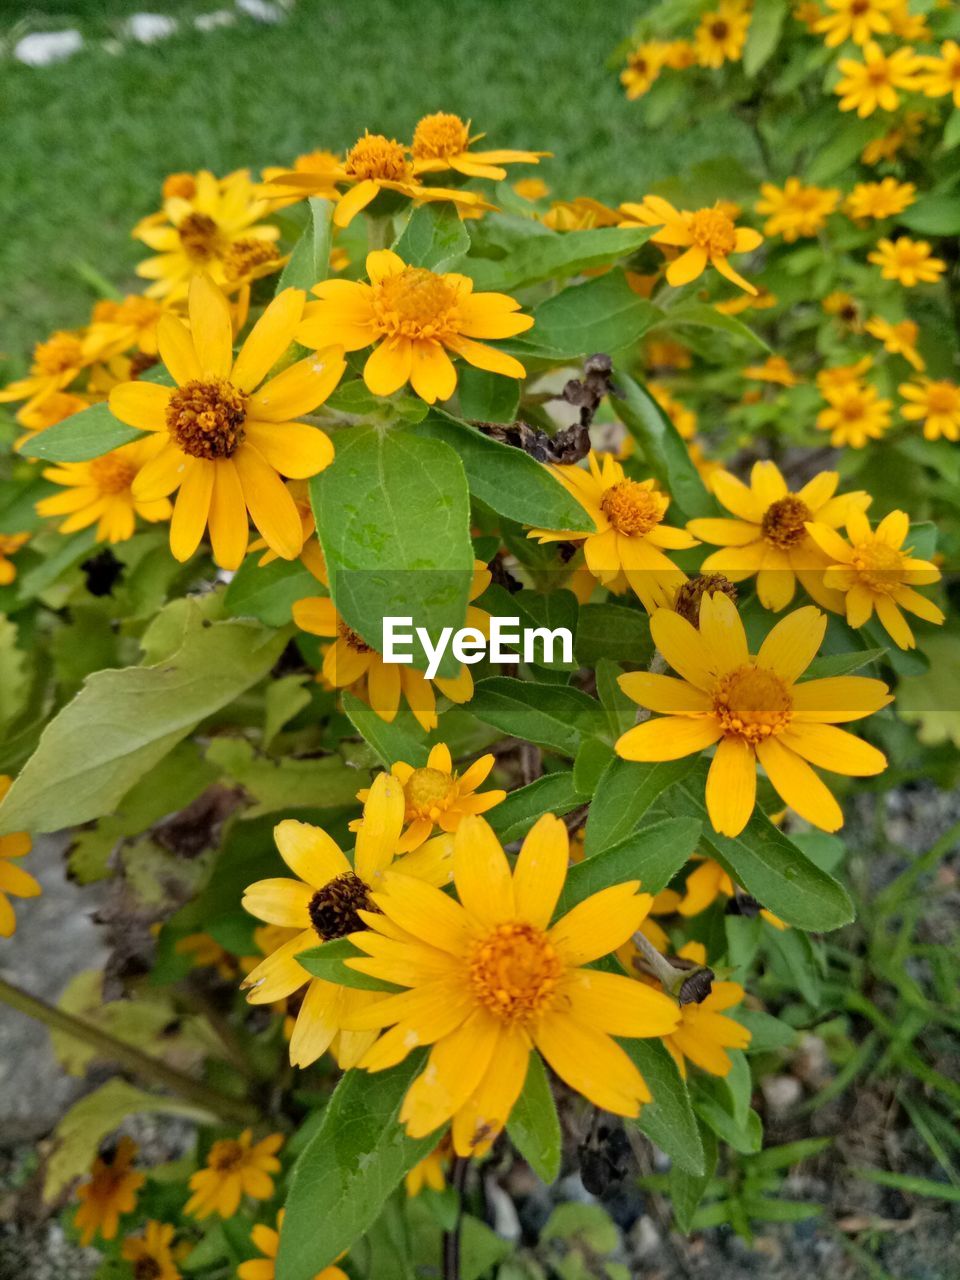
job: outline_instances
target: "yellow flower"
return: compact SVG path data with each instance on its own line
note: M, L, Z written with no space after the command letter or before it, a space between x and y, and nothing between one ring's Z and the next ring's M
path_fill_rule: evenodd
M695 65L697 60L695 49L691 41L683 39L677 39L665 43L661 46L664 65L670 69L683 70Z
M635 100L647 93L659 76L661 69L665 64L664 51L666 46L661 41L650 41L639 44L627 57L626 66L620 74L620 81L629 100Z
M845 445L855 448L863 448L868 439L880 439L890 425L892 402L888 399L879 399L877 390L873 385L852 383L825 393L829 405L818 413L816 425L819 430L830 432L831 444L837 448Z
M222 978L227 979L234 977L236 970L236 962L233 956L227 951L209 934L202 932L197 932L178 939L174 947L175 954L188 956L197 968L214 968Z
M812 31L815 23L821 18L822 12L816 0L796 0L792 9L792 16L797 22L802 24Z
M421 117L414 131L411 150L414 171L417 175L452 170L469 177L485 178L497 181L505 179L508 173L501 165L513 163L538 164L540 158L551 153L504 149L487 151L470 151L472 144L483 138L484 134L470 135L470 121L465 122L458 116L451 113L438 112Z
M870 218L878 220L890 217L901 212L914 202L916 195L916 186L910 182L901 183L891 177L886 177L878 182L858 183L845 201L844 210L852 220L862 220Z
M868 255L868 260L882 268L881 274L884 279L897 281L905 287L913 287L919 283L935 283L946 269L946 262L931 255L930 243L923 241L915 241L906 236L899 236L895 241L883 237L878 241L877 248Z
M586 230L599 227L616 226L620 220L616 211L589 197L583 196L567 201L555 201L542 219L543 224L556 231Z
M825 37L824 44L831 49L849 40L860 46L873 42L877 35L889 34L892 28L890 15L898 0L825 0L831 12L820 17L812 26L812 31Z
M157 356L156 331L157 324L164 311L164 304L154 299L137 295L129 295L119 301L104 299L95 303L84 343L85 348L99 360L108 360L111 356L125 352L133 348L144 355Z
M781 235L786 243L793 243L800 237L815 236L825 224L828 217L836 208L840 197L839 189L804 185L798 177L788 177L782 189L769 182L761 184L761 199L755 204L756 212L767 216L763 232L768 236Z
M932 41L933 34L927 22L925 14L911 14L908 5L910 0L895 0L894 6L890 13L892 33L902 40L912 43Z
M10 558L20 550L29 540L31 535L27 533L7 534L0 533L0 586L6 586L13 582L17 575L17 567Z
M370 283L330 279L313 287L319 301L308 303L296 338L308 347L325 347L336 341L349 352L377 344L364 365L363 380L374 395L390 396L409 381L415 393L428 403L451 398L457 388L457 373L448 352L461 356L472 366L517 379L525 375L524 367L513 357L473 339L509 338L532 328L533 318L519 313L519 303L503 293L474 293L471 279L455 273L438 274L421 267L407 265L391 250L376 250L367 256L366 265Z
M752 1037L750 1031L734 1020L723 1016L723 1011L741 1003L744 997L744 988L736 982L713 980L709 994L703 1000L684 1003L680 1006L681 1024L675 1031L664 1038L664 1043L674 1060L682 1077L687 1077L687 1060L709 1074L720 1077L727 1077L734 1064L725 1049L743 1050L748 1047ZM702 943L690 942L681 948L677 955L698 965L706 965L706 951Z
M295 158L292 172L296 174L311 174L315 185L310 193L333 201L337 200L336 180L342 169L343 159L336 153L323 149L318 149L311 152L302 154ZM272 209L279 209L304 198L304 192L294 188L287 193L282 192L282 177L291 171L288 166L273 166L262 169L261 174L264 185L261 189L261 194L270 199Z
M251 914L267 923L297 930L244 978L242 986L252 1004L271 1004L307 987L290 1044L290 1064L306 1068L330 1048L342 1069L353 1067L375 1038L373 1034L345 1029L347 1017L377 998L377 994L312 977L296 959L299 953L363 927L362 911L369 907L372 891L380 885L401 840L405 807L403 788L398 779L380 773L370 789L357 839L353 866L332 839L322 829L294 820L283 820L273 830L279 853L297 879L275 878L257 882L246 889L242 905ZM408 876L422 878L438 886L449 882L451 837L443 834L402 858L396 865Z
M671 286L678 287L698 279L709 264L726 278L753 295L759 291L735 271L728 260L731 254L754 251L762 242L763 236L753 229L736 227L732 218L720 207L704 208L694 212L677 210L661 197L650 195L640 204L623 204L620 209L627 216L621 225L641 224L662 227L650 238L656 244L686 250L667 265L666 279Z
M767 358L763 365L746 367L743 372L745 377L764 382L777 384L788 388L798 385L801 380L793 371L784 357L772 355Z
M836 727L836 723L861 718L890 703L886 686L879 680L850 676L796 682L818 652L826 627L826 616L812 606L802 607L775 624L756 656L750 656L743 624L731 599L721 591L702 597L699 631L673 610L659 609L651 618L651 631L656 647L682 679L646 672L628 673L618 680L623 691L638 704L664 714L629 729L616 743L616 753L625 759L645 762L678 759L718 743L706 784L706 805L714 830L733 838L744 829L755 807L756 765L760 764L783 801L814 826L833 832L843 824L843 814L834 797L811 765L858 777L882 772L887 760L877 749Z
M133 496L140 501L154 502L179 489L171 524L170 545L173 555L183 562L195 552L208 524L215 562L224 569L237 569L246 552L249 534L248 513L270 547L285 560L299 556L303 540L302 518L279 475L305 479L324 469L333 458L333 446L323 431L294 420L321 404L337 384L345 366L342 347L331 347L292 365L259 387L269 370L287 350L303 315L304 292L287 288L269 304L234 359L231 317L225 296L206 275L194 276L189 293L190 331L176 316L164 315L158 327L159 352L177 385L173 388L137 380L119 385L109 395L110 410L124 423L161 436L162 448L134 479Z
M834 317L843 325L847 326L855 332L859 332L861 328L861 314L860 307L855 298L845 291L839 290L830 293L823 299L821 304L825 313Z
M720 896L734 898L739 896L730 875L718 862L695 854L692 860L699 864L687 877L683 894L677 905L677 912L684 917L696 916L706 909ZM760 916L780 931L786 930L788 926L778 917L762 906L759 910Z
M523 199L530 201L540 200L550 194L550 188L541 178L526 178L513 183L513 191Z
M596 532L531 529L527 535L543 544L550 542L582 542L587 568L608 589L619 592L631 587L648 611L671 601L678 586L687 578L662 551L684 549L696 545L696 540L684 531L663 523L671 499L656 488L654 480L637 481L627 477L621 464L610 454L599 455L591 450L587 460L589 470L576 465L550 465L551 472L584 509L596 526Z
M862 62L854 59L841 59L838 64L842 77L833 90L841 99L839 106L842 111L856 110L861 119L867 117L877 110L895 111L900 103L899 89L909 91L917 88L916 75L922 64L911 46L899 48L887 57L875 41L870 41L864 46Z
M120 1216L132 1212L136 1205L137 1193L146 1180L144 1175L132 1169L132 1164L137 1152L137 1145L130 1137L122 1136L111 1158L98 1156L94 1162L89 1180L79 1186L76 1194L81 1203L75 1214L75 1224L80 1233L80 1242L86 1248L98 1232L103 1240L113 1240L117 1234Z
M256 1224L251 1231L251 1242L263 1257L243 1262L237 1268L238 1280L275 1280L276 1270L276 1260L279 1248L279 1242L285 1211L282 1209L277 1212L276 1230L264 1224ZM337 1266L331 1265L316 1273L312 1280L349 1280L345 1272Z
M718 68L726 61L738 61L742 55L751 19L750 7L745 0L721 0L716 10L704 14L694 34L694 45L697 64L703 67Z
M917 85L927 97L936 98L951 95L956 107L960 108L960 44L955 40L946 40L941 44L939 57L925 57L921 60L924 69Z
M791 493L778 467L771 461L757 461L752 468L749 488L725 469L716 471L710 485L719 502L736 518L699 518L688 522L688 530L700 540L723 548L704 559L702 571L722 573L730 582L740 582L757 574L757 593L764 607L778 611L788 606L794 595L797 577L817 604L839 611L843 600L823 589L824 557L806 531L805 522L815 519L834 528L840 526L852 505L863 511L871 502L869 495L861 491L835 497L839 474L831 471L821 472L795 493Z
M811 535L832 562L825 575L825 582L831 588L845 593L847 623L854 628L866 625L875 609L880 622L897 645L903 649L915 648L914 636L901 611L906 611L937 625L944 623L944 612L912 587L932 584L941 578L940 571L930 562L913 558L910 549L902 549L909 532L909 517L902 511L891 511L873 531L865 514L855 509L850 511L846 521L847 541L833 529L813 522L808 527Z
M399 760L394 763L390 771L402 786L405 804L404 821L407 826L397 845L397 853L406 853L419 847L433 834L435 826L448 833L455 832L464 818L471 814L481 814L503 801L506 796L505 790L492 790L478 795L475 790L485 781L495 764L495 755L483 755L460 776L454 771L450 750L444 743L431 747L426 766L417 768ZM371 793L365 789L358 792L357 798L363 803ZM363 819L350 826L355 832L361 829Z
M56 331L45 341L35 344L30 371L27 377L12 382L0 391L0 404L23 400L28 401L29 408L39 408L48 399L70 384L83 368L88 367L96 357L85 343L81 331Z
M137 515L150 523L170 519L173 509L167 497L151 500L140 499L133 492L134 481L143 469L156 458L163 446L162 438L155 437L136 441L86 462L60 463L43 471L44 478L64 487L64 491L36 502L36 510L40 516L67 516L60 526L60 533L69 534L96 523L96 540L113 544L124 542L134 535Z
M832 366L818 372L816 376L816 384L822 395L829 399L836 392L857 386L873 365L873 357L868 355L853 364Z
M929 440L944 438L952 442L960 441L960 387L948 379L934 380L925 378L916 383L904 383L899 386L900 395L910 403L901 406L901 414L906 420L923 422L923 436Z
M137 266L137 275L153 282L146 289L147 297L179 300L186 296L192 279L197 273L204 272L223 288L230 284L224 265L233 246L239 242L274 242L280 237L279 228L260 221L269 211L269 202L261 197L247 170L241 170L220 180L205 169L196 175L194 192L189 196L171 194L165 198L162 211L144 219L134 228L133 236L155 251L157 256L146 259Z
M181 1272L177 1267L170 1247L174 1236L175 1226L148 1219L141 1236L128 1236L121 1246L121 1257L130 1263L134 1280L181 1280Z
M865 146L861 154L861 160L865 165L874 166L885 160L893 160L902 148L912 151L916 149L915 142L921 133L926 119L925 114L921 111L906 111L899 125L889 130L879 138L873 140Z
M424 1137L452 1119L453 1150L464 1157L486 1148L504 1127L524 1084L531 1051L539 1051L561 1079L600 1108L633 1117L652 1096L639 1072L613 1036L648 1037L669 1034L679 1023L679 1013L670 998L622 975L582 967L620 947L639 927L653 901L635 880L596 892L550 926L566 877L570 844L564 823L548 813L539 819L522 844L512 877L506 856L488 824L480 817L465 818L454 838L454 881L459 901L403 875L387 875L384 890L373 895L377 911L363 913L368 929L351 938L368 957L347 962L357 970L410 988L371 1005L355 1022L358 1027L390 1028L366 1054L359 1065L374 1072L397 1064L419 1045L432 1045L427 1065L408 1090L399 1113L411 1137Z
M41 397L28 400L16 413L16 421L30 431L43 430L89 407L92 401L88 396L70 392L54 391Z
M907 319L894 323L876 315L865 324L865 331L883 343L884 349L892 354L900 355L908 361L916 371L921 372L925 369L925 362L916 349L916 343L919 331L917 325L914 321Z
M646 340L644 350L644 362L647 368L658 372L687 369L692 367L692 356L690 350L681 343L671 338L661 338L651 337Z
M10 937L15 933L16 927L15 913L8 895L24 898L40 896L42 888L35 878L10 860L27 855L32 846L30 837L25 831L0 836L0 937ZM12 778L8 775L0 775L0 802L6 794L12 784Z
M274 1193L273 1175L280 1171L281 1165L276 1155L285 1140L278 1132L253 1144L251 1129L243 1131L238 1139L222 1139L213 1143L207 1155L206 1167L195 1172L189 1179L189 1187L194 1192L184 1207L185 1214L204 1219L216 1213L224 1220L236 1216L244 1194L255 1200L270 1200Z
M405 1176L404 1180L407 1197L415 1197L426 1187L437 1192L442 1192L446 1187L445 1167L452 1154L452 1146L449 1132L441 1140L436 1148L414 1166Z
M764 286L760 284L753 295L743 294L713 304L715 309L722 314L736 316L748 310L764 310L771 309L776 306L778 301L777 297Z
M697 426L697 416L695 412L675 399L667 387L661 383L649 382L646 388L676 428L681 437L686 440L690 440L695 434Z

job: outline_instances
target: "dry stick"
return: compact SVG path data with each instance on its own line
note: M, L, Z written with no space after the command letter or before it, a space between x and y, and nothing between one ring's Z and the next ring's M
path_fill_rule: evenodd
M451 1171L451 1184L458 1194L458 1201L456 1221L452 1229L443 1233L442 1243L442 1280L460 1280L460 1243L463 1212L463 1199L470 1158L456 1156L453 1161Z
M257 1119L258 1112L246 1102L223 1095L162 1062L119 1040L91 1024L61 1010L9 983L0 978L0 1000L16 1010L43 1023L49 1028L84 1042L109 1059L145 1080L163 1085L186 1099L226 1120L246 1125Z

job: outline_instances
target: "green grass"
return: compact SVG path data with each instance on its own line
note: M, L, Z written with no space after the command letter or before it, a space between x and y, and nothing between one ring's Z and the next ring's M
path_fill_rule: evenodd
M723 151L750 156L749 141L731 123L712 119L707 106L686 137L682 154L665 154L654 131L644 129L642 108L626 101L606 60L642 10L644 0L611 0L599 7L578 0L355 0L350 6L331 0L301 0L287 21L274 28L243 20L233 27L201 35L179 35L151 47L132 46L119 58L94 47L57 66L37 69L5 64L1 115L4 161L0 178L0 349L18 365L34 341L52 328L82 323L93 295L81 272L86 263L117 284L135 286L134 264L145 252L128 234L136 219L157 206L161 179L169 171L205 166L219 172L280 162L314 146L347 147L365 127L406 138L423 112L448 108L472 119L494 145L549 149L556 155L538 170L559 196L589 192L606 199L638 198L654 183ZM134 8L131 0L63 1L57 12L81 11L88 21L111 21ZM158 1L143 7L186 16L213 7L213 0L184 5Z

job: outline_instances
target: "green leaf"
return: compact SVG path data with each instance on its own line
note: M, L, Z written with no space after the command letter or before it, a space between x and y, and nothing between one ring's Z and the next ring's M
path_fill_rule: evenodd
M637 1125L671 1160L677 1167L696 1177L705 1174L705 1154L691 1100L684 1082L671 1055L659 1039L621 1040L624 1048L647 1082L654 1100L643 1106Z
M747 1053L766 1053L791 1046L797 1042L798 1032L788 1024L760 1010L744 1009L737 1009L735 1020L748 1029L752 1035Z
M455 269L470 247L469 234L456 208L452 204L428 203L413 209L400 236L392 248L408 264L426 268L438 273L448 272Z
M346 964L345 960L360 958L365 955L345 937L326 942L297 954L297 962L314 976L346 987L385 993L402 989L392 984L376 979L354 969Z
M471 712L479 719L510 735L556 751L571 758L575 756L583 736L600 736L606 731L606 717L599 703L581 691L568 686L537 684L509 677L494 677L478 682L470 706Z
M622 397L613 400L615 411L641 447L645 461L663 489L672 496L679 510L689 518L711 515L715 510L715 504L692 462L686 445L673 424L650 395L627 375L618 373L617 385ZM678 523L676 514L672 513L672 523Z
M421 1053L414 1053L398 1066L383 1072L348 1071L339 1083L324 1113L323 1121L295 1165L286 1202L286 1211L277 1260L276 1280L313 1280L317 1272L330 1264L374 1222L384 1202L408 1170L431 1151L438 1141L435 1134L416 1140L409 1138L397 1119L403 1095L423 1065Z
M608 659L620 663L627 662L641 666L648 664L654 651L649 628L649 617L645 612L613 603L584 604L580 609L575 649L578 662L584 666L596 666L601 660Z
M289 561L278 558L261 567L258 553L247 558L235 574L226 591L224 601L226 611L233 616L254 618L270 626L279 627L291 622L292 605L300 599L318 594L322 591L317 580L299 560Z
M688 818L667 818L642 829L614 846L571 867L558 906L558 912L564 913L594 893L611 885L639 878L642 890L655 894L664 888L695 851L701 830L700 823Z
M269 682L264 694L264 723L262 745L267 750L282 729L312 702L311 694L306 682L312 681L311 676L300 674L279 677Z
M130 787L156 764L202 720L229 704L269 672L286 643L287 636L247 622L230 621L201 626L198 621L186 634L180 648L158 666L101 671L89 677L78 695L47 726L36 749L0 806L0 831L48 832L83 823L113 811Z
M500 514L523 524L549 529L572 529L593 532L593 522L582 507L554 477L548 469L521 449L495 441L478 430L441 411L434 410L415 430L417 434L445 441L457 451L465 468L472 495Z
M596 664L595 673L598 696L607 714L610 733L614 738L618 737L635 723L636 706L623 692L619 684L619 678L622 673L620 665L608 658L600 658ZM592 793L596 788L590 787Z
M333 599L346 624L379 652L383 647L382 624L384 616L413 618L413 626L425 628L435 641L445 627L463 627L474 559L469 533L470 513L465 471L455 451L443 442L397 431L358 426L338 435L336 456L332 465L311 481L311 495L320 539L326 558ZM448 648L438 673L453 678L460 667ZM413 643L414 666L421 670L428 664L418 640Z
M696 1077L693 1106L697 1114L716 1134L720 1139L742 1154L749 1155L759 1152L762 1144L762 1126L757 1112L749 1111L744 1124L738 1123L733 1114L733 1098L724 1080L710 1076L700 1075Z
M750 1159L749 1166L750 1173L775 1171L789 1168L818 1154L830 1146L833 1140L831 1137L803 1139L767 1148Z
M465 364L459 370L457 387L461 414L467 419L486 422L513 423L518 415L520 380L482 370Z
M748 342L766 351L770 351L770 347L763 338L736 317L727 315L719 311L711 304L692 301L678 303L666 312L656 327L671 330L684 326L704 328L721 332Z
M102 455L134 440L144 438L144 433L139 429L125 425L113 416L104 401L91 406L34 435L21 446L20 452L26 456L52 461L71 462L88 460Z
M477 290L510 290L560 276L581 274L584 270L607 265L636 251L650 238L655 228L637 227L633 228L605 228L537 236L524 240L505 258L499 261L484 259L467 259L462 269L474 280Z
M743 1195L742 1204L743 1208L751 1220L771 1222L800 1222L823 1214L823 1206L813 1202L803 1202L784 1199L774 1199L762 1196Z
M535 326L531 333L534 342L550 348L564 358L584 357L597 352L617 352L634 345L662 314L654 305L634 292L621 271L612 271L585 283L571 286L540 304L534 312Z
M590 795L594 790L600 777L613 757L613 749L609 742L598 738L584 738L577 752L574 763L574 784L580 795Z
M425 766L428 755L428 749L422 740L409 735L399 726L382 720L370 707L348 691L343 691L342 702L344 711L361 736L376 753L385 767L389 768L400 759L414 767Z
M644 765L617 759L611 761L600 780L590 810L585 833L585 852L588 859L617 844L632 832L648 808L670 787L692 771L695 761L690 758Z
M960 1188L947 1183L917 1176L861 1167L854 1170L857 1175L871 1182L916 1195L931 1197L960 1204Z
M818 184L829 181L846 169L858 158L865 145L883 132L883 125L879 130L875 121L846 118L840 123L832 138L822 142L812 156L805 175L807 181Z
M775 51L789 6L785 0L755 0L746 43L743 54L743 69L747 77L752 79L766 63Z
M276 290L277 294L288 287L296 287L309 292L313 285L326 279L329 274L329 261L332 242L332 224L333 202L312 196L308 201L310 212L310 220L294 247L290 257L279 278Z
M279 758L256 754L253 745L244 738L224 736L213 740L207 749L206 758L242 787L254 803L245 810L245 817L252 818L265 814L300 809L335 809L352 806L355 802L356 791L369 780L369 775L346 766L339 755L316 758L298 759L287 756Z
M954 149L960 142L960 107L955 107L945 125L942 138L942 147L944 151Z
M960 195L931 195L920 197L915 203L898 215L897 221L912 231L923 235L940 236L953 236L960 232Z
M507 1126L508 1136L539 1178L548 1185L554 1182L559 1175L562 1150L562 1136L555 1102L546 1070L538 1054L531 1052L523 1089L511 1113Z
M27 654L17 647L17 625L11 620L0 613L0 730L12 723L25 709L30 690L30 683L27 666Z
M523 837L545 812L561 816L584 802L585 797L576 790L572 772L556 772L547 774L527 785L510 792L501 803L488 812L486 816L502 843L510 843Z
M717 1140L713 1130L698 1122L698 1131L704 1153L704 1170L698 1175L689 1173L674 1164L669 1172L667 1186L677 1224L682 1232L689 1233L692 1228L693 1216L716 1169L718 1150Z

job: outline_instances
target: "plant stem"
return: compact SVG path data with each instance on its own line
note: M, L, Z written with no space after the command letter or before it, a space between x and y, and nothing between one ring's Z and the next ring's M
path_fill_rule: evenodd
M244 1124L252 1123L257 1117L257 1111L245 1101L221 1094L164 1063L117 1039L94 1025L65 1012L0 978L0 1000L12 1008L43 1023L50 1029L75 1038L89 1045L101 1054L144 1080L162 1085L186 1099L226 1120Z
M442 1242L442 1280L460 1280L460 1243L463 1212L463 1197L470 1162L469 1157L455 1157L451 1169L451 1186L458 1192L458 1203L456 1220L451 1230L444 1232Z

